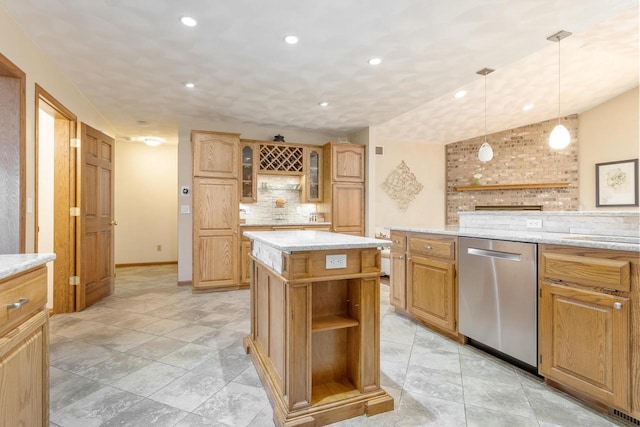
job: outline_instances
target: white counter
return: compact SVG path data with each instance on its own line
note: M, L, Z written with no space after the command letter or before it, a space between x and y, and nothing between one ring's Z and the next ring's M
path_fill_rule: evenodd
M461 237L471 237L513 241L574 246L627 251L640 252L640 237L635 237L573 234L567 233L539 232L511 230L486 229L478 228L464 228L455 226L451 226L439 228L405 227L396 227L392 226L387 229L408 232L416 232L451 235Z
M55 254L51 253L42 253L38 254L20 254L0 255L0 280L20 273L26 271L44 264L55 259Z

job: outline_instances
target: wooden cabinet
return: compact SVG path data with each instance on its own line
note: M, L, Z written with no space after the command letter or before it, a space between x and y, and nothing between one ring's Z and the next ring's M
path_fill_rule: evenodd
M539 266L540 283L539 302L539 371L545 378L606 405L637 417L640 413L640 404L638 370L640 362L638 313L632 311L638 307L638 254L585 248L540 245Z
M364 414L373 415L393 409L393 399L380 387L379 308L379 289L380 255L376 249L351 249L347 250L307 251L284 255L287 269L278 274L260 262L252 260L253 273L251 290L252 308L252 320L251 335L243 340L273 405L274 423L279 426L321 426ZM324 269L326 255L345 252L348 260L348 271Z
M323 167L322 156L322 147L305 147L305 166L304 183L303 187L304 191L302 197L303 203L316 203L322 201L322 171Z
M323 178L323 204L318 207L319 212L324 213L326 219L332 222L332 231L341 233L357 235L365 235L365 168L364 164L365 154L365 147L357 144L344 144L328 143L323 146L324 165Z
M258 158L256 145L250 142L241 140L239 148L240 152L240 203L251 203L257 201L257 180Z
M392 244L391 251L392 255L391 302L398 309L421 321L426 325L435 329L455 339L460 339L457 329L457 288L456 265L456 237L441 235L421 233L404 233L392 230L391 236ZM403 267L402 258L406 252L406 262Z
M390 236L392 243L390 254L390 302L393 306L402 310L406 310L406 242L407 238L406 233L395 231L391 231Z
M193 260L192 283L194 292L199 292L224 289L236 289L239 285L239 270L238 266L239 252L238 226L239 222L238 159L239 135L213 132L193 131L192 138L194 161L193 196L193 215L192 256Z
M200 177L223 178L231 178L236 179L238 176L238 154L239 134L204 131L192 131L191 136L193 159L193 175Z
M3 315L0 319L0 426L49 426L49 336L48 313L45 309L47 280L46 266L42 266L33 270L0 281L0 299ZM4 308L8 305L20 302L21 306L14 308ZM29 298L25 297L25 292L29 292Z

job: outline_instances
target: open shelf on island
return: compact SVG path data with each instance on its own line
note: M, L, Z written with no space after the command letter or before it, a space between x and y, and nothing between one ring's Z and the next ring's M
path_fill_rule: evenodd
M522 190L531 189L554 188L563 188L567 187L572 183L566 182L558 182L556 183L542 183L520 184L501 184L481 185L459 186L453 187L457 191L484 191L507 190Z
M347 316L335 315L325 316L312 319L312 332L316 332L337 329L353 327L359 324L358 320Z
M345 378L341 380L312 386L312 405L318 405L327 404L361 395L361 394L348 379Z

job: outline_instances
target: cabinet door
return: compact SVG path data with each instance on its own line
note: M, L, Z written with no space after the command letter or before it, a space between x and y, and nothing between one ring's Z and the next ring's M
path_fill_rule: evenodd
M257 202L257 182L256 178L258 163L257 158L256 145L249 143L242 143L240 146L240 171L241 175L240 192L240 202L245 203Z
M390 254L390 301L393 306L403 309L406 309L406 265L404 252L397 252L391 251Z
M629 330L630 304L629 299L586 290L541 282L540 322L539 333L540 361L539 370L543 376L569 386L590 395L603 403L627 411L629 407L630 368L629 363Z
M46 311L40 311L8 334L0 339L0 426L43 426L48 425L49 404L48 400L49 392L48 373L49 369L48 352L48 315Z
M316 203L322 201L322 149L320 148L305 148L305 172L304 176L305 180L304 187L304 194L303 199L305 203Z
M238 285L238 225L239 219L237 181L230 179L195 178L194 182L193 249L193 289L204 288L228 287Z
M358 235L364 235L364 208L365 204L364 185L360 184L338 183L340 184L333 184L332 195L332 229L334 232Z
M193 175L200 177L223 178L237 178L238 174L238 156L239 134L193 131L191 136L193 155Z
M364 182L365 166L365 146L354 144L336 144L332 146L332 180L335 182Z
M454 275L455 263L417 256L410 256L408 260L407 301L407 310L418 318L425 322L453 332L456 332L455 293L455 280Z

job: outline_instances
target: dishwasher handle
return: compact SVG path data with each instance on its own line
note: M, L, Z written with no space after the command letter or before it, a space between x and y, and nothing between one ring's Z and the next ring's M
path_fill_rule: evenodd
M471 255L481 256L485 257L494 258L498 258L507 260L521 262L522 255L520 254L504 252L488 250L484 249L472 248L467 248L467 253Z

